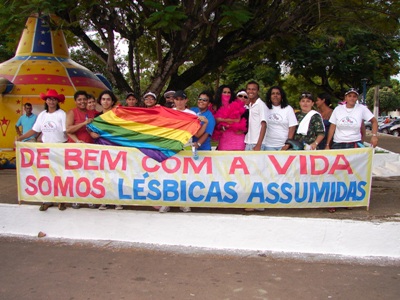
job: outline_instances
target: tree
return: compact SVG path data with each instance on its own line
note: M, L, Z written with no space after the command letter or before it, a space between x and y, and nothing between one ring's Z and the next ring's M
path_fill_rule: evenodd
M386 86L379 89L379 114L385 113L387 116L390 111L397 110L400 106L400 95L395 93L395 91L390 87ZM368 107L372 110L373 110L374 102L374 89L369 89L367 93L367 97L366 98Z
M340 19L340 25L332 36L336 37L340 35L340 28L353 27L356 21L372 31L389 33L398 30L398 4L379 1L347 1L297 0L291 1L271 0L267 1L255 0L185 0L181 1L175 0L93 0L85 1L63 0L2 0L0 26L5 31L19 27L15 24L23 22L30 13L37 12L41 14L54 13L63 20L58 25L78 38L102 63L113 85L121 91L132 91L132 85L137 93L147 89L159 94L167 85L169 89L184 89L206 76L215 76L215 83L221 76L221 70L235 70L235 66L230 63L237 59L241 59L237 65L245 70L253 69L252 76L257 76L267 83L278 80L281 63L288 62L292 64L294 74L305 75L307 79L320 75L324 61L323 52L320 53L319 66L312 69L313 77L299 67L306 56L316 54L299 48L298 52L290 50L301 43L303 38L326 37L330 33L326 30L330 25L338 23L337 11L345 17ZM116 57L118 43L126 43L128 47L127 61L128 77L124 73L124 69ZM391 52L387 54L388 63L380 65L388 70L381 73L385 76L394 70L385 66L397 63L398 58ZM376 25L375 19L384 20L384 25ZM226 78L238 84L239 80L226 75ZM315 41L316 46L327 41L322 39ZM351 54L363 50L349 48ZM375 75L376 65L371 71L371 75ZM93 31L97 35L93 39ZM353 73L344 78L350 78ZM379 50L376 56L380 57Z

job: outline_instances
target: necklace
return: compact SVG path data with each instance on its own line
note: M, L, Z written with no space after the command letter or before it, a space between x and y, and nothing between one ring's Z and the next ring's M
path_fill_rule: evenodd
M351 113L354 109L354 107L350 108L345 107L345 108L347 112L347 113Z

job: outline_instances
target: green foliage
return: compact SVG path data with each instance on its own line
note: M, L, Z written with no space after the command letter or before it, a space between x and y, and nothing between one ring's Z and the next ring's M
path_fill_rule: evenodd
M132 87L137 91L151 90L158 93L166 89L186 89L191 86L195 98L202 88L215 90L216 86L223 83L231 84L236 90L252 79L259 81L262 87L260 94L264 97L267 88L274 84L284 85L293 102L297 105L297 96L301 91L308 90L314 93L325 91L339 98L344 90L351 86L361 89L361 78L368 78L368 86L380 84L399 72L399 37L400 1L358 1L338 0L329 1L311 0L276 1L244 0L198 0L190 1L168 0L86 0L0 0L0 28L4 35L0 44L0 55L5 51L14 51L27 17L32 13L56 13L63 21L56 26L63 27L69 44L81 48L73 53L74 59L96 72L101 71L121 91L129 91ZM117 51L120 44L129 45L130 52L122 57ZM286 66L292 76L281 76L281 66Z
M144 4L151 8L155 10L145 21L145 25L149 25L150 29L160 30L167 31L179 31L182 27L182 22L187 19L187 16L181 11L179 6L175 5L171 5L165 6L159 3L152 1L145 1Z
M379 89L379 114L388 114L388 112L395 110L399 108L400 108L400 94L395 92L395 90L390 87L386 86L385 86ZM374 88L372 88L368 90L366 98L367 104L370 109L373 110L374 102Z

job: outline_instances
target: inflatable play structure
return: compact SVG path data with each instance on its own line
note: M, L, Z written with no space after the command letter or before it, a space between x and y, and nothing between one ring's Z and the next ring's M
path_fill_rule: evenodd
M33 105L33 112L37 114L44 109L44 102L38 96L50 89L54 89L66 96L66 102L60 106L63 110L67 111L75 106L73 96L77 90L83 90L97 97L101 91L112 88L103 76L95 74L81 65L73 61L70 57L63 30L51 30L49 20L57 21L56 16L39 16L35 15L28 18L25 29L23 31L15 56L11 59L0 64L0 160L4 162L5 156L10 156L10 152L14 153L14 142L16 134L15 125L19 117L24 113L23 108L24 103L29 102Z
M97 75L81 65L73 61L70 57L63 30L51 30L50 25L50 19L57 21L56 16L40 16L34 15L29 17L19 43L15 56L11 59L0 64L0 168L6 168L13 167L15 133L15 124L23 113L23 105L29 101L33 106L33 113L37 114L44 109L44 104L38 95L50 89L54 89L66 96L66 102L60 106L66 111L74 107L73 95L78 90L84 90L96 97L105 89L111 89L111 86L102 75Z

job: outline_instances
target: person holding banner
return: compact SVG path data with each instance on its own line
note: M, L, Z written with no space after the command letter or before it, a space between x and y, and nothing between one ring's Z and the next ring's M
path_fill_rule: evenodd
M240 91L236 97L229 98L229 102L221 107L214 115L217 125L215 129L213 138L219 141L217 150L232 150L243 151L245 148L244 138L247 131L247 119L243 116L246 110L244 99L249 97L245 91Z
M279 86L272 86L267 92L267 122L268 126L267 127L265 144L267 150L286 150L289 148L289 144L284 143L289 139L293 139L297 124L298 124L293 108L289 104L284 90Z
M246 86L246 92L248 96L249 102L249 117L248 130L245 136L245 151L255 151L266 150L265 141L267 126L267 108L265 104L259 96L259 84L254 81L249 81Z
M74 95L75 105L76 103L76 108L72 109L67 113L67 118L66 123L68 138L68 143L94 143L94 141L87 129L86 125L92 122L92 120L96 117L97 113L95 110L87 110L88 94L84 91L77 91ZM73 203L72 207L76 209L80 207L79 203ZM94 204L89 204L89 207L94 208Z
M208 91L204 91L199 94L197 102L197 107L192 107L191 110L195 112L197 116L205 117L208 121L205 131L201 136L193 136L193 144L196 149L201 150L211 150L212 146L211 145L211 137L213 133L215 126L215 119L212 113L208 108L209 103L212 102L212 94Z
M42 139L43 143L64 143L67 141L66 128L66 113L60 107L59 103L63 103L65 99L65 95L59 94L56 90L50 89L45 93L40 93L40 98L45 101L45 109L38 116L36 121L31 130L22 135L17 138L17 141L23 141L23 140L41 132L42 134ZM49 207L54 205L51 203L42 203L39 209L41 211L46 211ZM66 209L65 203L59 203L58 208L62 211Z
M322 118L320 114L316 111L312 109L314 105L314 99L312 94L308 92L303 92L300 97L300 102L299 102L301 111L295 114L298 121L298 124L294 139L302 144L305 150L316 150L319 144L323 139L325 135L325 131Z
M193 115L197 115L196 114L193 110L191 110L186 107L188 100L188 99L185 92L181 90L174 92L174 105L172 109L178 111ZM198 116L199 121L201 121L201 126L194 136L198 138L199 138L203 135L207 128L208 123L208 119L206 117L202 116ZM161 213L165 213L169 211L171 207L167 206L161 206L158 211ZM191 210L189 206L183 206L179 208L179 209L184 212L190 212ZM190 142L186 145L191 145L193 141L188 141ZM153 207L156 208L158 207Z
M99 96L97 101L102 107L102 112L98 115L100 115L109 111L115 106L118 101L117 97L115 95L112 91L108 90L104 90L106 91L101 92ZM99 136L97 133L91 132L90 131L90 135L95 139L95 143ZM104 210L108 209L106 204L102 204L99 206L99 210ZM115 205L115 209L118 210L122 210L124 206L120 205Z
M69 143L93 143L94 141L89 133L86 128L86 125L90 123L96 116L96 112L93 110L87 110L87 93L84 91L77 91L74 95L75 105L76 103L76 108L71 109L67 114L66 126L67 128L68 140Z
M359 94L357 90L351 87L345 94L345 102L343 105L339 105L335 108L329 121L331 123L327 138L327 143L325 149L343 149L363 147L362 139L363 139L361 131L362 125L364 120L371 122L372 128L371 146L376 147L378 143L377 130L378 132L378 122L370 110L365 106L361 104L357 104ZM332 148L329 146L333 138Z

